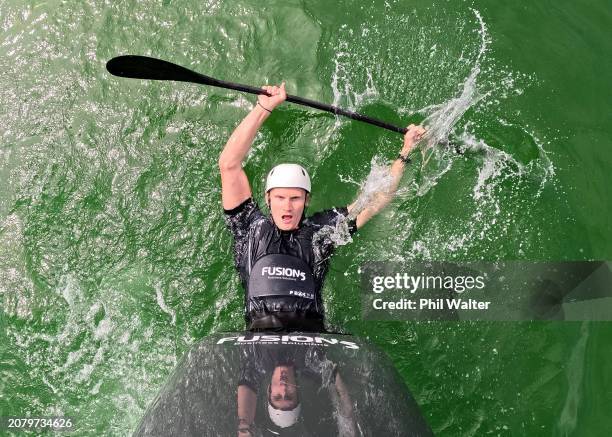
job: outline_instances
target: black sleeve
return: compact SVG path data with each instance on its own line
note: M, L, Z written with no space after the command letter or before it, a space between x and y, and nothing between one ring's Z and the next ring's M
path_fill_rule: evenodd
M242 368L241 372L238 385L243 385L249 387L253 392L258 393L259 389L260 381L259 374L254 373L252 368Z
M308 376L313 379L318 380L319 385L323 387L331 385L335 383L335 379L338 371L338 365L330 360L326 354L325 348L317 347L308 348L302 358L303 362L303 374Z
M256 393L258 393L263 375L262 363L257 348L251 345L244 345L241 349L241 355L240 362L241 360L240 375L238 385L244 385L249 387Z
M226 224L231 231L235 238L247 233L249 228L254 221L263 216L257 204L250 197L235 208L228 210L224 209Z
M348 207L344 206L342 207L338 207L316 213L308 219L314 224L320 226L330 226L335 227L341 221L347 221L347 223L350 235L354 235L357 230L356 219L349 219Z

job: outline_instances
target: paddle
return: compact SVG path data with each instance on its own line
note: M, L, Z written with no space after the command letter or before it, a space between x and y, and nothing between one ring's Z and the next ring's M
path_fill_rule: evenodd
M109 72L115 76L140 79L183 81L229 89L255 94L268 94L263 89L246 85L223 81L201 74L170 62L150 57L134 55L126 55L113 58L107 62L106 67ZM288 94L286 101L329 112L374 125L404 135L408 128L396 126L380 120L330 105Z

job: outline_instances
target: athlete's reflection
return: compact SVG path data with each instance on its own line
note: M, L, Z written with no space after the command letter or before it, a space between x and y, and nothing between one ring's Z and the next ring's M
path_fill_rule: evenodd
M285 346L249 344L242 346L241 355L242 362L237 398L238 422L238 437L246 437L264 435L325 435L356 436L355 416L350 395L337 366L326 357L322 347L300 345L289 348Z

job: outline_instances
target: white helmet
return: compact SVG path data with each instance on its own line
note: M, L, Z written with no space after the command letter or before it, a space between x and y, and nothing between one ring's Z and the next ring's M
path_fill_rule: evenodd
M301 410L301 404L297 404L295 408L291 410L282 410L274 408L269 402L268 405L268 410L269 416L272 421L276 425L281 428L286 428L291 426L295 424L298 420L300 416Z
M310 193L311 189L311 184L309 176L306 170L301 166L297 164L286 163L275 166L269 173L267 177L265 191L268 192L274 188L301 188Z

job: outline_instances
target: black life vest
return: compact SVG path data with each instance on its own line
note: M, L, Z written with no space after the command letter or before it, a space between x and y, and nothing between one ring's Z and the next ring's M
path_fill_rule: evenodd
M298 329L319 331L323 329L323 310L321 301L315 286L315 282L312 270L308 264L302 259L292 255L275 253L264 255L256 261L251 270L247 287L247 311L250 324L249 328L255 330L282 329Z

